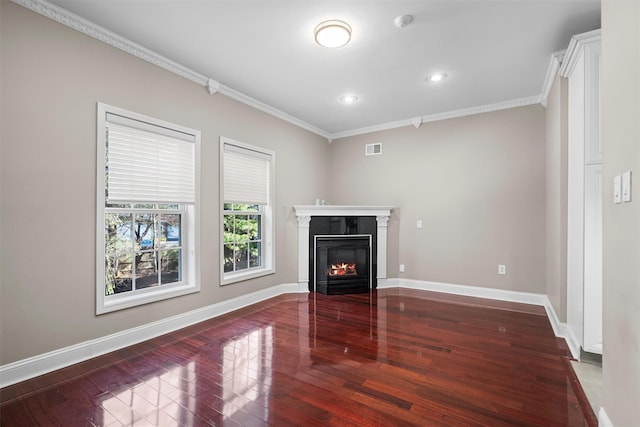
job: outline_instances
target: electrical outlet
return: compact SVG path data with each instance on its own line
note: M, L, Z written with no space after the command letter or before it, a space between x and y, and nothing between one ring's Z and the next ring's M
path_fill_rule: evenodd
M498 274L502 275L506 275L506 265L499 265L498 268Z
M423 228L423 224L422 220L417 220L417 221L416 225L417 229L421 229Z
M400 264L399 267L399 271L401 272L405 272L405 266L404 264Z

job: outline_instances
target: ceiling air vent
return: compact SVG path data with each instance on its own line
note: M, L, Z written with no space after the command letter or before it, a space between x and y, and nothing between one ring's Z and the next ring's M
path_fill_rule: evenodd
M382 154L382 144L380 143L374 143L370 144L366 144L365 149L365 156L378 155Z

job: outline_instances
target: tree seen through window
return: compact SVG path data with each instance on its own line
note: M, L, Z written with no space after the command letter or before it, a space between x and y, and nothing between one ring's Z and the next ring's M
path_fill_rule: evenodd
M262 207L258 205L236 204L224 204L224 272L230 272L239 271L262 266L261 252L262 250Z

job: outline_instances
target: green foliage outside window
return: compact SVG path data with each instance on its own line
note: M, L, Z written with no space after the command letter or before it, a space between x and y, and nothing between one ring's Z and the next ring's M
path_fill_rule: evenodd
M224 272L233 272L261 266L262 264L261 256L262 238L262 210L259 205L237 204L224 204Z

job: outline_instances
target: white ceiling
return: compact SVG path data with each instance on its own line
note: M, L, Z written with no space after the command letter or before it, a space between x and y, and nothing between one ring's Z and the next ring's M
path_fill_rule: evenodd
M533 103L542 93L551 54L568 46L571 36L600 28L600 0L459 0L429 1L383 0L376 1L354 0L329 1L293 0L50 0L55 4L150 50L316 128L325 136L336 137L390 123L477 107L508 103ZM352 41L341 49L324 49L315 43L312 30L320 21L338 18L349 23L353 30ZM442 84L426 83L424 78L436 70L449 74ZM394 26L393 19L404 14L414 15L414 23L404 28ZM346 92L356 94L360 99L355 105L343 105L337 99Z

